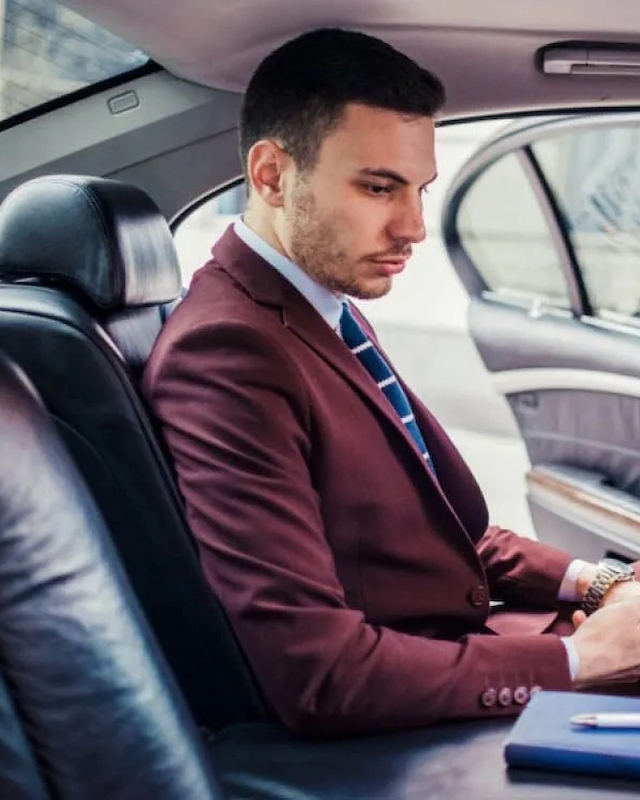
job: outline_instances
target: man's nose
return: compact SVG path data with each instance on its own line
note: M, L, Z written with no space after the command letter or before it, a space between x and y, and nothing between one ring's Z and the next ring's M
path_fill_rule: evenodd
M397 240L404 240L410 243L418 243L425 239L426 235L426 230L423 213L423 206L421 197L412 197L406 199L405 203L398 204L390 228L391 237Z

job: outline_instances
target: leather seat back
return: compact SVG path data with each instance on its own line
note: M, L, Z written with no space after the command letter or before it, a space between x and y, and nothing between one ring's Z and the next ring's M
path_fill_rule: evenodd
M153 798L157 800L216 800L221 797L204 745L139 609L95 505L33 388L2 356L0 360L0 644L2 678L11 691L11 698L50 795L61 800L88 798ZM42 786L34 782L32 798L43 797ZM0 785L9 779L3 763ZM1 795L15 799L14 792ZM13 741L22 746L19 735Z
M135 187L104 179L76 176L49 176L32 180L14 190L0 205L0 341L5 352L24 370L36 387L97 502L139 600L198 722L213 729L232 723L266 716L260 693L225 616L201 572L195 542L186 523L174 479L152 421L137 392L136 380L162 324L164 304L173 302L181 291L180 273L171 233L162 215L147 195Z
M49 797L46 787L40 774L37 762L28 742L5 681L0 675L0 797L15 800L45 800Z

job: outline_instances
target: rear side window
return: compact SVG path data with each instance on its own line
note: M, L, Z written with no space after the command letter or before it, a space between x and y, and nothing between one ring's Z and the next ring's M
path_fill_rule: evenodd
M246 198L246 190L244 182L240 182L207 199L184 215L174 227L174 239L178 255L184 287L188 286L195 271L210 258L212 247L231 223L240 218L244 210Z
M578 130L539 141L533 146L533 150L556 197L594 313L604 318L637 317L640 313L640 127L636 124Z
M569 309L570 304L561 261L536 194L517 153L509 153L490 164L476 179L463 198L457 217L457 226L460 243L492 293L505 300L527 305L538 303Z

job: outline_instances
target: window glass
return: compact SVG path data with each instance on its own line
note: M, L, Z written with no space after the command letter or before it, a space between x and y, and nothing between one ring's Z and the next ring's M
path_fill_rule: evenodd
M596 313L601 316L616 318L620 316L640 315L640 171L640 127L631 125L571 132L538 142L533 150L558 200L583 276L586 289Z
M566 284L559 255L554 244L546 221L527 175L516 154L510 153L490 165L475 181L463 199L458 216L458 228L461 244L490 289L505 298L530 304L535 301L564 308L570 307Z
M139 66L148 60L144 54L98 26L52 0L0 0L0 121L4 120L53 99Z
M240 217L244 209L246 192L244 181L225 190L202 203L187 215L174 230L174 238L181 268L184 286L188 286L195 271L209 259L212 247L222 234L229 224Z

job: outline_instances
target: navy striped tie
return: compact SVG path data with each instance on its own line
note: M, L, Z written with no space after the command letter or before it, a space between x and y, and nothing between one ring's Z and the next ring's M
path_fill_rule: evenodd
M340 323L340 330L344 341L373 379L391 404L415 441L428 467L435 473L433 463L413 413L408 399L404 391L390 367L375 346L362 329L350 311L348 303L344 303Z

